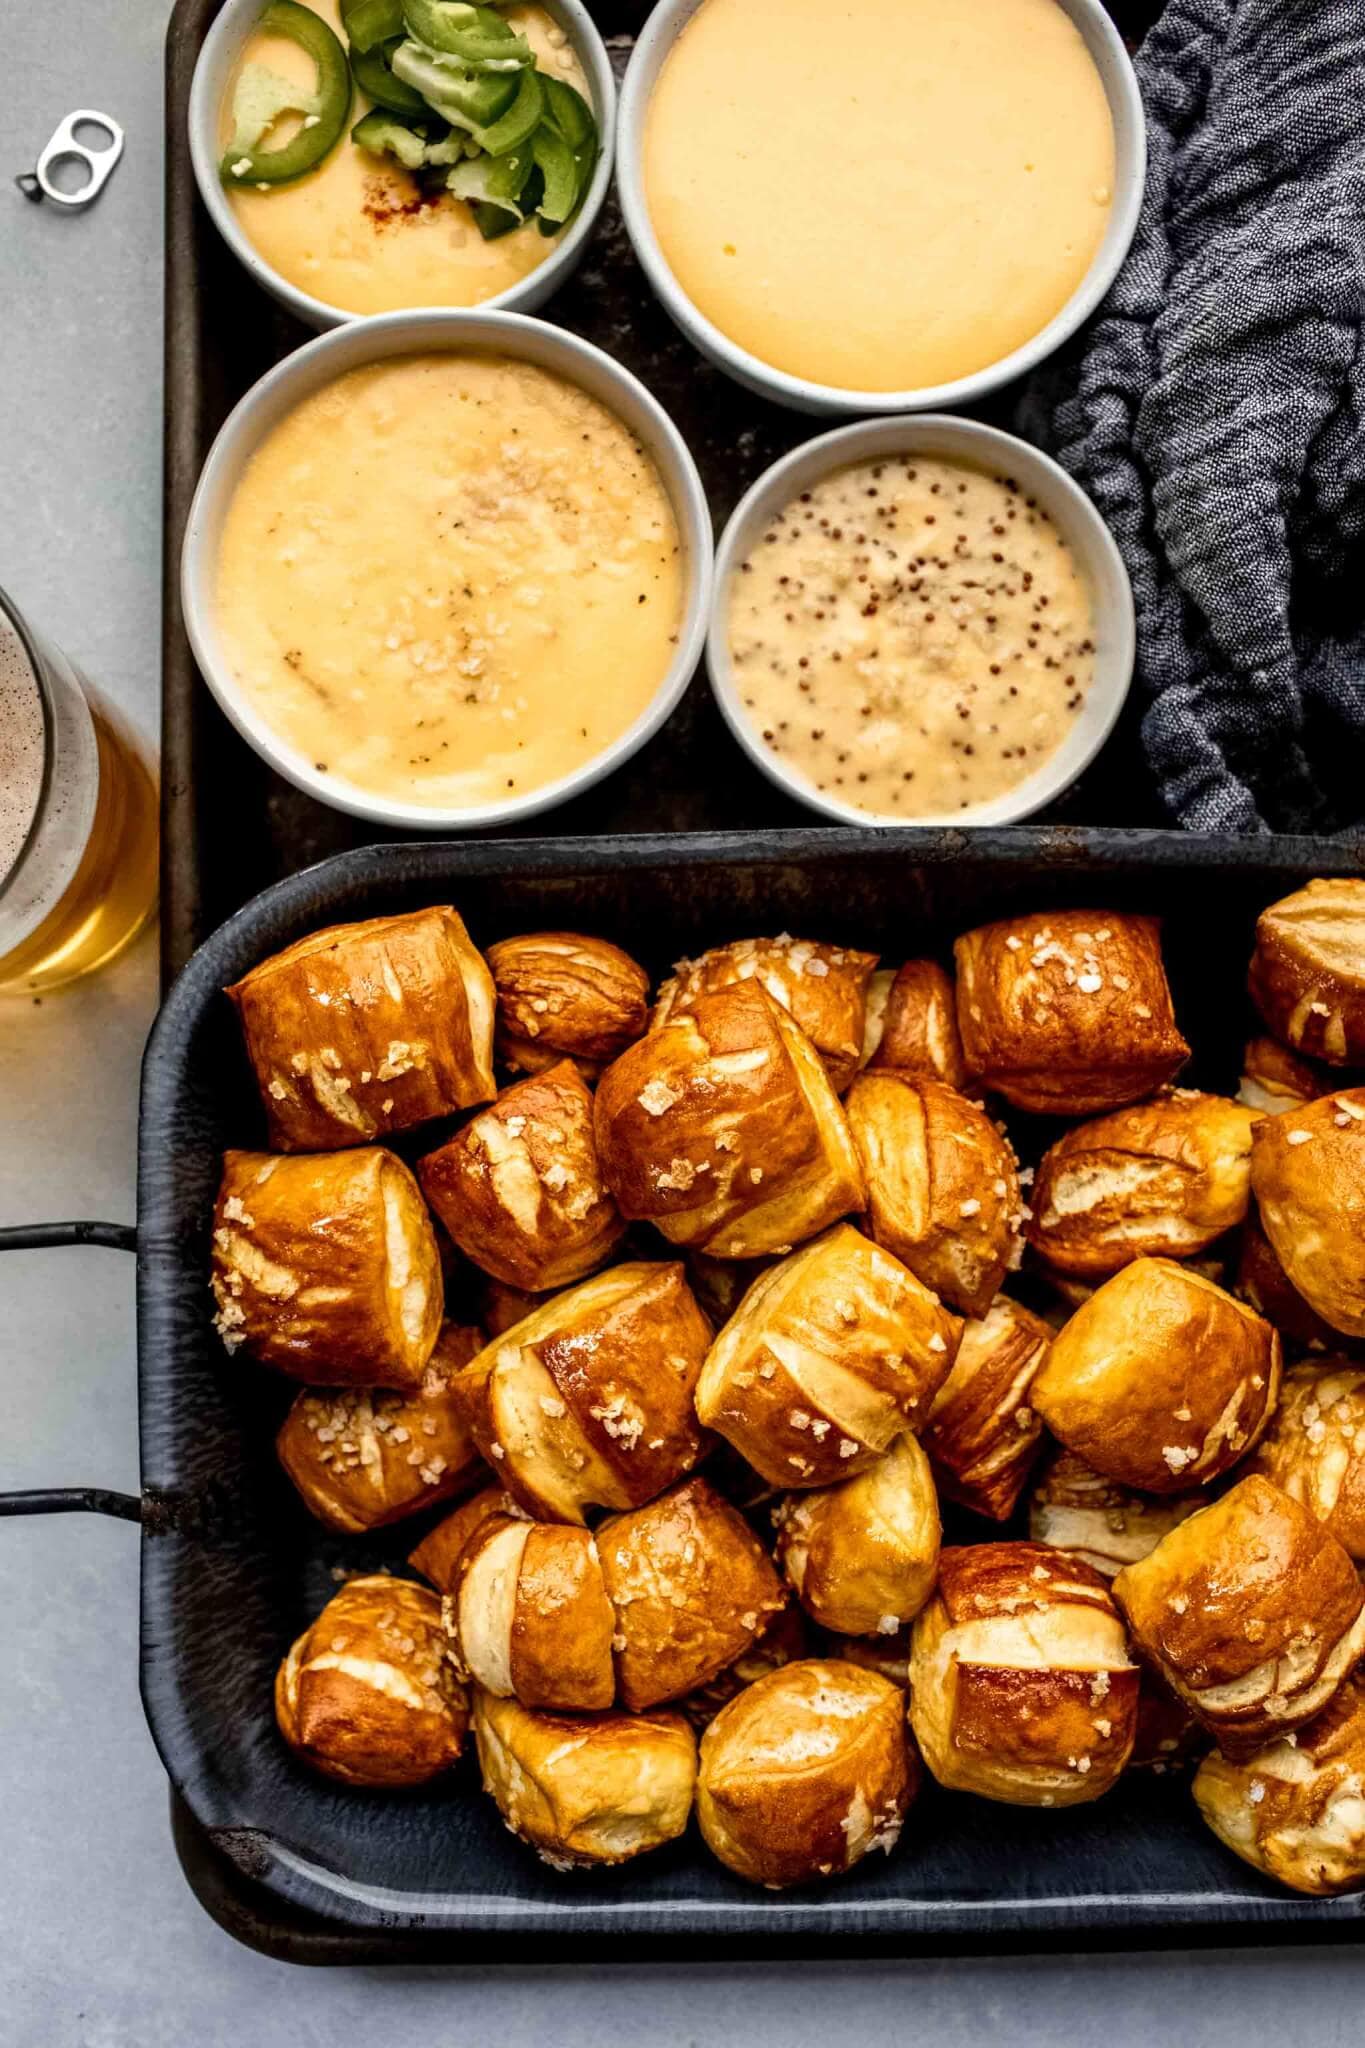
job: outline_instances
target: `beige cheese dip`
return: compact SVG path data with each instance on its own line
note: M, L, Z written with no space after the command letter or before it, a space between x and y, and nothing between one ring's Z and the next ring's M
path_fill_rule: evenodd
M467 307L482 304L518 283L552 254L562 236L544 237L534 220L490 242L480 237L467 204L446 191L429 201L418 181L392 160L380 158L350 141L350 131L372 104L357 90L344 137L314 171L266 190L229 188L227 197L245 234L264 261L286 282L328 305L361 314L428 306ZM502 9L509 26L528 37L539 67L565 80L591 103L591 92L566 33L539 7L518 5ZM259 63L292 83L311 85L317 68L304 50L285 38L258 33L249 38L238 68ZM338 0L303 0L342 37ZM225 95L220 142L225 149L231 133L234 80Z
M666 60L646 112L643 165L647 209L665 258L683 292L723 335L775 369L843 390L900 391L951 381L997 362L1038 333L1072 296L1094 259L1109 218L1115 169L1113 125L1102 81L1077 29L1054 0L703 0Z
M840 469L797 497L771 523L730 581L728 633L734 684L744 718L789 771L830 797L884 818L950 817L1022 784L1057 750L1076 720L1094 677L1091 600L1073 557L1049 515L1011 479L947 458L913 455L880 458Z
M303 401L268 434L245 468L226 513L217 570L215 624L223 661L259 718L316 767L373 796L448 809L483 806L542 789L600 754L645 711L672 663L683 611L684 557L670 500L652 460L613 413L578 387L527 363L452 351L397 358L352 371Z

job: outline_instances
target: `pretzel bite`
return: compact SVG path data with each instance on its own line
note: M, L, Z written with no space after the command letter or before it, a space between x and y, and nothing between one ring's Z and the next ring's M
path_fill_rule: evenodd
M1073 1128L1044 1154L1037 1170L1026 1237L1053 1269L1077 1276L1107 1275L1143 1255L1182 1258L1201 1250L1244 1219L1249 1204L1251 1139L1258 1115L1241 1104L1194 1090L1175 1089Z
M311 1512L328 1527L350 1534L376 1528L433 1506L467 1486L483 1465L451 1391L453 1375L482 1348L482 1334L475 1329L445 1324L418 1388L411 1393L352 1388L306 1390L296 1397L275 1441L280 1462Z
M1135 1732L1140 1673L1128 1656L1124 1628L1105 1581L1089 1567L1057 1551L1027 1542L1000 1542L942 1552L937 1592L914 1623L910 1664L910 1722L926 1763L941 1785L1006 1803L1029 1806L1066 1806L1095 1800L1113 1784L1129 1759Z
M744 1259L785 1252L863 1204L863 1181L847 1122L812 1044L788 1013L751 979L697 999L623 1054L602 1076L595 1102L597 1141L604 1174L624 1216L652 1222L670 1241L720 1257Z
M483 1350L456 1379L456 1393L478 1446L510 1493L536 1518L582 1523L588 1505L625 1509L650 1499L697 1463L705 1447L692 1399L711 1331L686 1285L682 1263L628 1262L558 1295Z
M1249 980L1252 998L1271 1033L1286 1046L1336 1066L1365 1062L1365 881L1353 878L1315 880L1264 910L1258 920Z
M1285 1375L1280 1404L1256 1453L1253 1468L1302 1505L1340 1542L1353 1559L1365 1563L1365 1368L1343 1359L1331 1359L1292 1367Z
M485 1523L496 1516L524 1517L524 1511L503 1488L489 1484L464 1501L432 1529L409 1555L407 1562L442 1593L449 1593L454 1583L456 1565L465 1546Z
M704 1729L726 1703L758 1679L794 1661L812 1656L814 1644L802 1609L793 1602L783 1607L735 1661L676 1703L697 1730Z
M683 1833L690 1815L697 1772L696 1740L682 1714L662 1713L646 1716L615 1712L587 1718L532 1711L514 1698L475 1691L473 1727L485 1790L494 1798L507 1827L556 1870L615 1865L668 1843Z
M993 1520L1004 1521L1012 1514L1042 1443L1042 1423L1031 1403L1031 1390L1054 1332L1041 1318L1002 1295L997 1297L983 1318L965 1322L953 1366L936 1396L922 1440L942 1496Z
M605 940L567 932L543 932L496 941L486 954L497 992L495 1044L499 1058L515 1070L534 1074L568 1057L589 1082L648 1028L649 978L626 952Z
M447 1143L418 1162L417 1171L425 1196L454 1243L480 1268L504 1284L529 1292L549 1292L583 1278L608 1259L626 1229L603 1182L597 1159L591 1094L573 1064L564 1061L503 1091L492 1105L478 1113Z
M1022 1110L1069 1116L1090 1115L1136 1101L1171 1079L1190 1053L1176 1025L1161 953L1158 921L1150 917L1098 911L1055 911L1035 916L1010 918L967 933L956 942L958 1016L967 1067L985 1086Z
M1292 1732L1319 1713L1365 1650L1365 1594L1348 1553L1305 1508L1257 1473L1169 1532L1151 1554L1117 1574L1113 1590L1139 1648L1229 1757L1245 1758L1274 1736Z
M1341 1345L1342 1335L1313 1310L1292 1284L1264 1230L1254 1201L1239 1237L1235 1292L1279 1331L1287 1347L1324 1353Z
M1029 1535L1035 1542L1067 1552L1111 1580L1121 1568L1148 1555L1171 1529L1207 1503L1202 1493L1157 1497L1141 1494L1094 1470L1073 1452L1060 1446L1048 1461L1029 1498Z
M1293 1738L1278 1738L1244 1761L1231 1760L1216 1750L1205 1759L1194 1780L1194 1797L1204 1819L1223 1844L1257 1870L1298 1891L1322 1897L1353 1890L1365 1883L1365 1686L1357 1676L1346 1680L1323 1712Z
M1292 1286L1330 1326L1352 1337L1365 1336L1365 1089L1352 1089L1328 1095L1287 1116L1263 1119L1256 1129L1252 1154L1252 1183L1263 1228Z
M935 1583L941 1532L938 1503L927 1458L914 1437L906 1434L868 1469L832 1487L787 1496L776 1512L778 1562L809 1615L824 1628L846 1635L893 1635L923 1607Z
M1261 1114L1278 1115L1297 1109L1331 1090L1335 1080L1329 1070L1292 1052L1272 1037L1261 1036L1251 1039L1245 1046L1237 1100Z
M1060 1329L1033 1384L1032 1402L1056 1437L1102 1474L1141 1491L1170 1495L1206 1484L1236 1464L1256 1444L1275 1406L1282 1371L1279 1335L1249 1308L1198 1274L1172 1261L1142 1258L1119 1270Z
M708 951L695 960L680 961L659 991L651 1024L656 1028L683 1011L695 1009L698 999L746 981L755 981L793 1017L819 1054L835 1092L841 1092L858 1068L863 1048L868 984L878 956L783 935L773 939L744 939Z
M868 1189L867 1215L871 1235L906 1264L924 1284L969 1316L985 1314L1015 1256L1023 1216L1015 1157L1007 1139L981 1107L940 1082L899 1073L869 1072L859 1077L849 1091L845 1105Z
M494 998L492 976L453 907L439 906L417 912L334 926L308 936L261 963L226 991L237 1009L266 1113L271 1147L282 1152L339 1149L394 1133L485 1100L493 1094L492 1049Z
M275 1685L276 1717L284 1740L305 1762L326 1775L356 1786L392 1788L423 1784L458 1761L468 1723L467 1696L446 1654L438 1597L428 1589L382 1574L349 1580L295 1642L279 1668Z
M443 1313L443 1283L436 1239L417 1182L399 1158L380 1147L313 1156L283 1156L229 1149L214 1214L211 1285L217 1306L215 1325L229 1353L243 1347L258 1361L299 1379L323 1384L419 1388L438 1337Z
M606 1590L616 1614L616 1679L622 1703L634 1711L692 1692L749 1650L788 1599L773 1565L744 1518L701 1478L693 1478L651 1503L606 1521L597 1533Z
M773 1485L817 1487L851 1476L888 1449L897 1434L923 1417L955 1354L960 1326L900 1262L848 1225L841 1225L762 1274L710 1347L696 1390L697 1413Z
M955 1089L964 1089L967 1077L956 1013L956 998L952 977L935 961L923 959L905 962L895 973L876 973L869 987L868 1017L861 1068L936 1079Z
M703 1734L697 1793L697 1818L708 1847L732 1872L769 1888L779 1889L849 1870L872 1849L892 1850L920 1780L917 1763L906 1736L903 1694L886 1679L844 1661L810 1659L789 1664L754 1683L722 1709Z
M491 1694L516 1697L526 1707L560 1711L595 1711L612 1706L615 1690L612 1662L613 1610L607 1595L597 1546L586 1528L495 1515L483 1520L462 1548L443 1607L446 1628L459 1674Z

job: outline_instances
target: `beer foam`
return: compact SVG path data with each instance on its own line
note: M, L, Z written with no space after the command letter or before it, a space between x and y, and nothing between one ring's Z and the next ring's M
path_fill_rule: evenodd
M45 757L45 728L38 684L24 646L7 614L0 608L0 882L10 874L25 843L41 794Z

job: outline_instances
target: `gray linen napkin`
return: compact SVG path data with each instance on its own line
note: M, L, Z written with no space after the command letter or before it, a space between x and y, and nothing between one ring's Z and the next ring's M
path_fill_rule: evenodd
M1142 743L1165 804L1184 826L1207 831L1330 830L1365 820L1365 87L1365 0L1173 0L1135 59L1148 115L1150 171L1133 250L1099 313L1065 358L1036 375L1021 401L1021 425L1054 452L1094 499L1115 535L1133 581L1138 619Z

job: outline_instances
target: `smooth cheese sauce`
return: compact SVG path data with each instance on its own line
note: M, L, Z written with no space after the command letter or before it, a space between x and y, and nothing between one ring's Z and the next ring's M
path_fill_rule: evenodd
M731 662L744 716L788 768L822 792L880 817L949 817L1016 787L1042 766L1067 736L1084 703L1095 672L1092 609L1080 571L1050 516L1012 480L944 458L899 455L841 469L802 494L775 519L731 581L728 621Z
M353 371L304 401L269 434L246 467L226 513L217 578L216 627L226 664L261 717L313 764L367 792L427 806L472 807L539 789L589 760L627 730L653 697L674 656L683 606L683 552L670 501L651 459L616 416L576 386L531 366L484 355L445 353L400 358Z
M287 282L330 305L361 314L421 306L475 306L510 288L547 259L561 237L543 237L534 220L491 242L482 239L466 202L446 192L428 201L418 181L389 158L380 158L350 142L350 130L372 104L357 90L345 135L314 172L269 190L229 188L228 200L258 254ZM509 25L528 36L539 66L564 79L592 103L586 79L565 33L539 7L515 6L503 10ZM293 83L312 84L317 69L305 51L286 38L256 34L243 51L242 64L259 63ZM343 37L337 0L304 0ZM222 112L220 143L225 149L232 131L231 85ZM290 131L281 123L280 140Z
M648 210L666 260L687 297L725 335L773 368L845 390L903 390L950 381L996 362L1040 331L1077 289L1097 252L1110 212L1114 171L1113 126L1103 85L1078 31L1054 0L705 0L667 58L646 113L643 163Z

